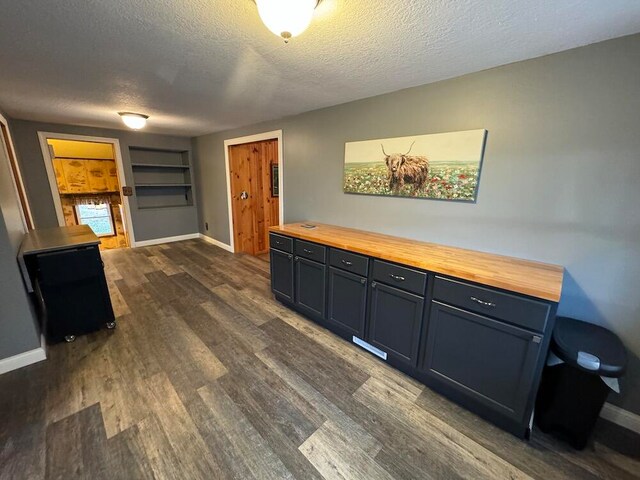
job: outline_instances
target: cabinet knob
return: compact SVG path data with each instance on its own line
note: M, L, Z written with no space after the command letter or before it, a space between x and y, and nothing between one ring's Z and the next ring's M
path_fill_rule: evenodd
M376 282L372 282L371 286L372 288L376 288L377 287L377 283Z
M297 255L294 260L297 262L299 261L299 257Z
M362 278L360 281L362 285L366 284L367 281L366 278Z
M542 340L541 336L537 335L533 335L532 339L533 343L534 343L538 344L541 343L541 339Z
M291 254L286 255L288 256L288 259L292 259L293 255Z

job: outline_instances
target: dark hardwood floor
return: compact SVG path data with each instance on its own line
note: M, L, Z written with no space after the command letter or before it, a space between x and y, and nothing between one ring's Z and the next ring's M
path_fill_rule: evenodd
M0 376L0 479L154 479L341 478L345 479L534 478L547 479L636 478L640 471L637 439L627 439L615 425L601 424L592 444L581 453L536 431L533 441L524 442L496 428L274 301L269 288L269 264L262 258L230 254L203 241L195 240L144 248L103 252L111 293L118 320L118 328L78 338L75 343L49 346L48 361Z

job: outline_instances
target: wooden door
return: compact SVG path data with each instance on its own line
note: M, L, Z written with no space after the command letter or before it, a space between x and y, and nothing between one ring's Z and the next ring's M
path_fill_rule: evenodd
M271 182L272 166L278 164L278 144L276 139L231 146L229 146L229 164L231 183L231 194L234 234L235 252L242 252L254 255L265 253L269 250L269 243L268 230L270 226L279 224L279 206L278 197L272 196Z

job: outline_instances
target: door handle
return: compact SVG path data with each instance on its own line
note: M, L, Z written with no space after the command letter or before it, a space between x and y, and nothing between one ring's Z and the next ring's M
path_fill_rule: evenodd
M342 259L341 262L342 263L346 266L352 266L352 262Z
M400 282L401 281L405 281L405 277L397 275L392 274L388 275L393 279Z
M496 307L496 304L491 302L481 300L477 298L472 296L470 299L471 300L486 308L492 308Z
M249 195L247 191L242 191L240 195L240 197L243 201L244 200L248 199Z

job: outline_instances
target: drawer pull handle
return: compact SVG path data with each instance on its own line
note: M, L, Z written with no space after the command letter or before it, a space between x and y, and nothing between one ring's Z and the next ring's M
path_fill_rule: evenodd
M313 251L305 248L304 247L303 251L308 254L313 254Z
M352 266L352 262L342 259L341 262L346 266Z
M491 302L484 301L472 296L473 297L470 297L471 300L486 308L492 308L496 307L496 304Z
M404 281L405 281L405 277L397 275L392 274L388 275L394 280L399 282Z
M277 240L274 242L278 245L282 245L283 243L281 241Z

